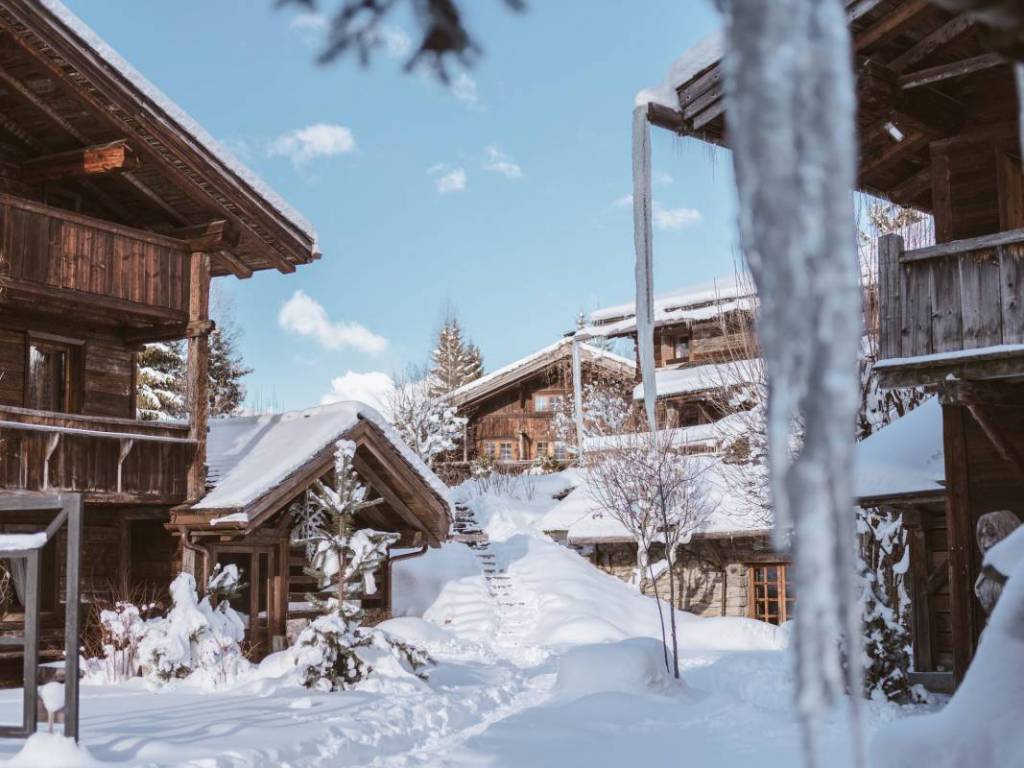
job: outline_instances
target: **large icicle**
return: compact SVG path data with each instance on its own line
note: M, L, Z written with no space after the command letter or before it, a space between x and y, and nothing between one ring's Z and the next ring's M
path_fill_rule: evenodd
M645 410L652 435L656 432L656 392L653 323L653 246L652 229L650 132L646 104L633 109L633 186L634 234L636 261L635 269L637 349L644 391Z
M860 320L857 261L851 191L856 180L855 97L850 38L842 0L720 0L728 12L725 68L728 123L738 188L741 244L761 298L758 329L769 381L768 423L772 497L780 539L792 533L800 608L796 617L797 694L808 764L818 765L818 731L824 711L849 688L858 762L863 762L857 703L861 690L859 618L855 606L855 537L851 487L852 453L858 394L857 365ZM844 673L839 638L845 637L848 672Z

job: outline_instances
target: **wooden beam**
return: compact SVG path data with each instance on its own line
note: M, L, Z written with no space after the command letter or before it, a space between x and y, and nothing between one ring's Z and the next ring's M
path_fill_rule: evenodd
M357 473L363 477L374 489L378 491L391 508L413 529L422 531L432 538L432 536L425 524L405 503L377 473L357 453L353 458L353 466Z
M247 279L253 276L253 270L229 251L219 251L216 255L220 263L230 272L236 277L240 279Z
M1017 408L1024 408L1024 383L959 380L947 382L943 385L943 402L971 406Z
M188 245L190 251L197 252L213 252L231 249L238 245L240 238L240 227L237 222L227 219L220 219L176 229L166 233L170 236L183 241Z
M903 264L919 261L993 249L1002 246L1024 243L1024 228L1012 230L970 238L941 242L937 245L904 252L900 260Z
M852 0L848 3L847 12L847 16L850 23L854 23L877 8L884 0Z
M878 170L900 159L903 155L916 152L924 148L930 141L929 137L921 133L913 132L904 137L903 141L893 142L886 146L883 150L875 152L862 159L859 170L859 178L863 179Z
M927 57L971 28L975 22L965 13L961 13L889 62L888 67L900 75L907 69Z
M901 76L899 80L899 86L904 90L912 89L996 67L1009 64L1009 60L997 53L986 53L967 59L924 69Z
M903 205L907 205L918 197L931 189L931 171L930 167L925 167L907 178L892 189L891 194L892 198L898 203Z
M969 405L968 408L971 414L989 440L1003 459L1013 467L1019 478L1024 478L1024 452L1015 441L1006 437L1003 432L999 419L995 417L988 407L979 405Z
M659 104L648 103L647 115L648 121L653 125L678 133L683 133L686 128L686 121L682 112Z
M854 42L855 51L859 51L868 47L895 33L929 5L928 0L907 0L894 11L883 17L877 22L860 33L855 35Z
M187 483L187 498L191 501L197 501L206 493L206 452L209 411L209 337L205 334L200 334L188 340L187 381L188 405L190 420L190 438L196 441L196 450L189 468ZM192 254L190 268L189 323L199 323L209 320L210 258L208 254L198 252Z
M139 159L125 139L99 145L94 145L30 159L22 163L22 180L32 184L74 177L92 176L135 169L139 166Z

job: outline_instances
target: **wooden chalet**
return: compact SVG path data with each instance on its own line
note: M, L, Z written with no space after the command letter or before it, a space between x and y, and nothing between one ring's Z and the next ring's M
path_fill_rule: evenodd
M266 549L268 536L257 530L265 519L278 528L280 492L238 507L254 523L216 527L196 505L208 491L208 335L213 327L208 314L211 278L244 279L264 269L288 274L318 258L312 226L221 149L205 132L56 0L0 0L0 435L0 493L6 498L0 532L24 532L46 527L35 511L11 511L11 498L63 491L80 491L84 496L83 599L87 601L137 586L164 587L181 564L199 573L210 564L194 557L200 537L213 557L247 550L259 600L269 599L269 625L279 634L290 562L282 547ZM439 500L411 477L400 450L371 422L350 426L370 483L394 513L396 530L412 526L431 544L445 534ZM188 423L141 421L136 416L137 353L146 342L188 339ZM63 538L43 552L43 632L57 626ZM15 630L18 619L16 604L2 628ZM281 478L288 493L297 487L291 474ZM272 593L264 588L266 574L276 579ZM303 465L304 476L320 467Z
M1024 518L1024 297L1021 280L1024 251L1024 177L1022 173L1018 103L1011 61L990 45L1006 38L987 29L968 14L951 12L928 0L853 0L847 4L857 71L860 189L934 215L936 246L907 251L898 236L883 237L879 245L880 378L885 386L925 385L941 395L946 493L944 509L949 588L952 672L962 680L986 620L972 589L982 559L974 536L978 518L987 511L1010 510ZM671 85L672 103L651 104L648 120L671 131L728 147L728 116L725 111L720 37L704 43L677 66ZM942 552L938 522L931 531L934 552ZM949 662L940 649L932 648L932 659Z
M569 461L570 449L561 442L554 427L555 414L573 397L572 368L572 339L564 338L553 344L458 388L449 395L449 400L468 421L465 430L462 463L484 456L506 467L526 466L547 457L560 461ZM586 344L581 344L580 353L583 384L602 379L625 385L633 379L635 370L633 361Z
M685 428L716 421L723 415L716 404L729 387L752 383L761 370L755 359L757 353L752 324L757 299L747 280L733 275L703 284L672 291L655 299L654 311L654 341L658 423L661 428ZM577 333L582 338L629 338L636 342L635 304L629 303L594 311L590 317L590 323ZM643 400L643 384L638 384L634 391L634 400Z

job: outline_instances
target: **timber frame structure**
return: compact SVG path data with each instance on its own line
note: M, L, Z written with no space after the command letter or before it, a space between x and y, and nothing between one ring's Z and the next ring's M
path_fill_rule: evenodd
M161 602L175 572L184 567L200 577L209 564L196 557L195 537L227 557L260 551L251 564L278 579L278 606L286 603L291 555L285 552L269 567L267 538L281 545L282 515L243 529L222 526L210 537L212 516L190 510L210 493L209 335L215 327L208 314L212 279L246 279L261 270L287 274L320 258L311 225L228 154L198 125L56 0L0 0L0 534L32 533L47 528L45 509L22 500L76 492L84 503L81 552L90 569L79 585L81 603L103 601L145 585ZM138 353L146 343L187 339L187 421L143 421L136 412ZM374 489L395 499L431 523L429 544L447 536L446 509L425 480L409 480L400 449L365 426L365 450L381 453ZM72 573L60 563L78 547L63 531L41 548L40 659L58 660L65 626L59 584ZM11 683L24 659L20 647L2 640L19 635L21 605L0 620L0 678ZM283 635L284 612L269 616L276 637ZM410 528L406 519L392 527Z
M923 385L941 394L946 491L943 515L947 550L953 673L956 682L964 678L986 620L973 591L981 560L975 537L977 521L983 513L1006 508L1024 519L1024 271L1024 174L1022 170L1018 103L1011 58L1014 47L992 48L1001 40L1020 39L1023 29L1002 37L986 28L968 13L945 10L952 3L923 0L849 0L847 7L855 54L860 152L859 189L934 215L936 246L907 251L899 237L887 235L879 244L880 381L886 386ZM675 87L678 108L652 104L648 109L648 121L671 131L727 148L728 129L721 61L712 57Z

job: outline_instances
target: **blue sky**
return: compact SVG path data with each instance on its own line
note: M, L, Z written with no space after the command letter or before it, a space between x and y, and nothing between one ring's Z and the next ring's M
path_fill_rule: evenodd
M576 313L631 299L633 262L631 214L621 199L630 193L630 114L636 90L659 82L676 56L715 28L718 18L705 0L532 0L528 14L509 14L499 0L466 0L469 26L486 49L483 58L449 91L422 75L402 73L402 60L381 52L368 70L345 58L326 68L316 66L317 20L274 8L272 0L177 0L173 3L129 0L69 0L69 6L135 66L308 217L318 230L323 259L290 275L263 272L246 281L225 278L243 332L242 351L255 372L247 380L250 396L288 409L314 405L346 374L390 373L426 359L444 302L452 301L467 332L481 347L490 370L549 343L572 327ZM655 200L666 214L655 234L656 290L664 290L732 272L735 239L730 157L654 130ZM411 29L396 18L391 41L397 50ZM292 322L283 328L278 315L291 299ZM378 379L350 376L344 382L365 385Z

